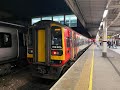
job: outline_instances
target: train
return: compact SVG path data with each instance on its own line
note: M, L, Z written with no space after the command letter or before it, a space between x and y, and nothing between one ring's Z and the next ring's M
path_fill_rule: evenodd
M27 59L30 65L31 63L32 65L33 59L33 26L31 26L28 28L27 35Z
M30 28L28 37L29 36L28 40L29 44L28 49L28 58L32 60L29 61L32 61L32 75L36 77L44 78L49 79L57 79L64 73L66 69L65 68L71 65L72 62L76 62L75 61L82 51L89 47L91 44L90 39L87 39L89 38L83 36L77 32L73 30L69 27L61 24L57 22L48 20L45 20L38 22L34 24L32 24L34 25Z
M27 64L27 54L26 56L27 51L26 38L25 40L26 36L26 32L24 28L25 27L20 25L4 22L0 21L0 76L7 74L8 74L13 70L11 69L17 65L19 66L20 65ZM24 62L25 60L25 63Z

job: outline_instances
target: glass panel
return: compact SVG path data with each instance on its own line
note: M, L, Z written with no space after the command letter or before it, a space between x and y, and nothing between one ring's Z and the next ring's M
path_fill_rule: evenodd
M64 24L64 16L53 16L53 21L60 22L58 23Z
M62 32L61 27L55 26L54 25L51 29L51 38L52 46L52 50L53 48L56 49L61 49L62 47Z
M42 17L42 20L52 20L52 17Z
M11 47L12 45L11 34L7 33L0 33L0 48L2 48Z
M65 15L65 24L71 27L77 27L77 17L74 15Z
M32 21L32 25L35 23L39 22L40 20L41 22L41 18L33 18Z

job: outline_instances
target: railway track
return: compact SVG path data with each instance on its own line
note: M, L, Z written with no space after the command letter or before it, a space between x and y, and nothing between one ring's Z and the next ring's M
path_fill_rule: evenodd
M35 78L34 76L34 79L31 75L31 70L28 68L31 66L28 66L21 69L22 68L15 68L15 70L9 74L4 76L1 76L0 79L0 90L17 90L15 89L20 90L49 90L49 88L53 86L53 84L57 81L53 80L43 79L39 78Z
M29 65L25 67L20 68L22 67L17 67L17 66L13 68L12 67L12 72L8 73L10 74L5 74L5 75L0 77L0 90L17 90L15 89L20 90L49 90L54 84L57 80L52 80L37 78L31 76L31 72L30 65ZM84 51L80 54L82 54L86 51L84 49ZM68 67L67 69L69 69Z

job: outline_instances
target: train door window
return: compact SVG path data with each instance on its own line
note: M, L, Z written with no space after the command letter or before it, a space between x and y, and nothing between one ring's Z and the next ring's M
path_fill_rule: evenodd
M62 47L62 31L61 27L57 26L53 26L52 28L51 26L51 48L54 49L61 49Z
M13 46L12 45L12 43L11 34L7 33L0 33L0 48L5 48Z
M70 37L67 37L66 42L67 40L67 47L70 47Z

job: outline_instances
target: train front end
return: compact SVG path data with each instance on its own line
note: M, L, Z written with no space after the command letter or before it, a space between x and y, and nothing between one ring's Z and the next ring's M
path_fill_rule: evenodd
M58 24L50 22L50 21L48 22L43 21L39 22L39 23L35 25L34 30L35 32L33 34L34 51L33 58L33 73L34 71L33 75L43 78L53 79L57 79L60 76L62 68L64 67L65 59L65 55L64 40L64 36L63 27Z

